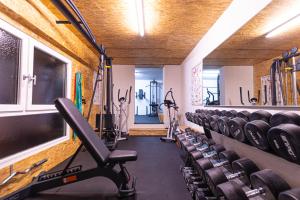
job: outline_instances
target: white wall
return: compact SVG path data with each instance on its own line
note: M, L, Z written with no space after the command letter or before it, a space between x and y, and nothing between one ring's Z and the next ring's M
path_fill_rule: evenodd
M182 74L183 71L182 66L178 65L165 65L163 69L164 93L165 94L171 87L172 89L173 93L176 103L179 107L179 113L178 111L179 117L179 118L183 119L183 115L182 100L182 88L183 86L182 77L183 79ZM164 109L164 122L165 126L167 126L169 122L168 119L167 109Z
M117 94L118 96L118 89L122 90L121 91L121 96L124 96L127 89L129 90L129 87L132 86L131 102L130 106L129 111L128 128L132 128L134 125L134 110L135 92L135 66L133 65L113 65L113 75L114 91L113 95L114 97L114 101L118 106Z
M220 104L223 105L242 105L240 101L240 87L244 88L243 89L243 101L245 105L251 105L248 101L247 91L249 90L250 92L250 98L254 97L253 90L253 66L225 66L220 69Z
M194 111L198 107L192 106L191 101L191 72L192 68L198 65L201 67L203 66L203 59L216 48L220 45L233 34L272 1L270 0L233 0L229 7L225 11L215 23L203 37L182 63L183 69L183 81L184 85L183 90L183 98L182 102L184 102L183 107L183 112Z

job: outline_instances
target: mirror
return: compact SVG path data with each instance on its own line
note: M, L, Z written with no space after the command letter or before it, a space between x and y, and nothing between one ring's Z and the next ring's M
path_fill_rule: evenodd
M203 61L203 105L214 105L219 103L222 106L291 106L295 107L300 105L300 53L298 49L300 46L299 34L300 30L299 22L300 16L299 10L300 6L300 1L291 1L287 4L280 1L272 1L268 6L250 20L242 27L209 54Z
M296 106L300 104L300 53L296 47L295 47L290 50L283 52L281 56L252 65L230 66L215 66L203 65L203 95L204 105L243 106L249 106L253 105L260 106Z

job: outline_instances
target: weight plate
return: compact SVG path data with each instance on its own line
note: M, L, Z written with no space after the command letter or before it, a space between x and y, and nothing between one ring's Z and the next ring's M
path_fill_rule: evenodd
M237 113L237 117L239 117L245 120L245 121L249 121L249 118L251 114L250 112L243 110L245 111L241 111Z
M237 113L237 111L235 110L229 110L231 111L227 111L225 114L225 116L230 117L228 118L232 118L236 117Z
M230 181L218 185L217 188L217 192L219 196L218 197L223 197L227 200L248 200L248 198L243 190L241 186L236 183L232 181ZM219 198L221 199L223 198Z
M224 146L221 144L216 144L211 146L210 145L210 150L215 151L219 154L221 152L226 150Z
M268 123L269 123L270 117L271 119L272 114L264 110L259 110L257 111L256 111L252 113L251 114L249 119L251 120L249 121L258 120L262 120Z
M199 160L197 160L197 164L200 170L202 171L210 169L214 167L210 159L208 158L203 158Z
M285 123L300 125L300 116L297 114L293 112L280 112L273 115L270 120L270 123L272 127L277 126L281 124L287 124Z
M230 164L234 161L240 158L239 157L237 154L235 154L237 153L231 150L225 150L221 152L220 151L219 156L220 161L221 159L223 160L227 160Z
M281 124L281 125L271 128L268 133L268 140L273 150L280 156L290 161L300 164L300 126L299 126L292 124Z
M228 180L226 176L222 170L223 169L216 167L218 168L212 168L205 171L205 179L209 188L210 188L212 192L215 196L219 196L219 194L216 188L219 184L229 181Z
M211 129L216 132L219 132L218 121L219 118L221 118L217 115L213 115L211 118L210 125Z
M230 133L229 132L227 122L228 124L229 118L225 116L222 117L221 116L218 120L218 124L221 135L222 134L226 136L230 137Z
M300 198L300 188L296 188L282 192L279 194L279 198L277 199L282 200L299 200Z
M263 188L264 193L263 195L265 199L272 200L276 200L281 192L282 192L291 188L290 187L285 180L284 180L278 175L271 170L269 169L265 169L251 174L250 178L252 186L256 189L261 188Z
M235 173L240 172L244 172L247 177L250 177L251 174L255 172L259 171L259 169L255 163L251 160L247 158L240 158L242 159L235 160L232 164L232 168L234 172Z
M198 151L194 151L190 153L192 154L191 155L194 160L197 160L203 158L203 156L202 152Z
M226 110L222 110L221 112L221 116L226 116L226 112L228 112Z
M230 135L237 140L241 142L246 143L247 141L247 139L244 132L244 127L247 122L244 119L237 117L228 121L228 124Z
M264 121L260 120L253 120L255 121L248 122L245 126L245 134L249 142L254 146L259 149L266 151L268 151L270 148L267 136L268 130L270 129L270 125Z

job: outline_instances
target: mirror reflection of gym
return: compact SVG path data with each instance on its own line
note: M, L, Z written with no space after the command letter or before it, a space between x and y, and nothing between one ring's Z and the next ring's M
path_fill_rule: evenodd
M220 105L231 106L298 106L300 102L300 77L299 38L299 1L290 1L289 8L293 8L286 12L282 9L277 12L275 8L281 2L273 2L269 9L266 9L259 13L250 21L244 25L219 46L207 55L203 61L203 71L218 68L220 71ZM207 95L207 91L203 91L203 95ZM205 101L203 105L208 105Z
M157 67L152 67L144 68L140 67L136 67L135 72L135 124L163 124L163 108L160 106L163 102L163 71L162 67Z

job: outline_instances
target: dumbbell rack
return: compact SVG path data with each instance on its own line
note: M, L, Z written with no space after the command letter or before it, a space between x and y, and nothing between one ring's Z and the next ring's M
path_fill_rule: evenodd
M267 152L258 149L254 147L240 142L231 138L225 136L213 131L211 131L212 138L216 143L221 144L228 150L232 150L237 152L241 157L246 157L252 160L256 163L259 168L263 169L267 168L272 170L283 178L289 183L291 187L300 187L300 172L300 165L290 162L282 158ZM187 125L196 131L202 131L203 133L203 128L190 122L189 121Z

